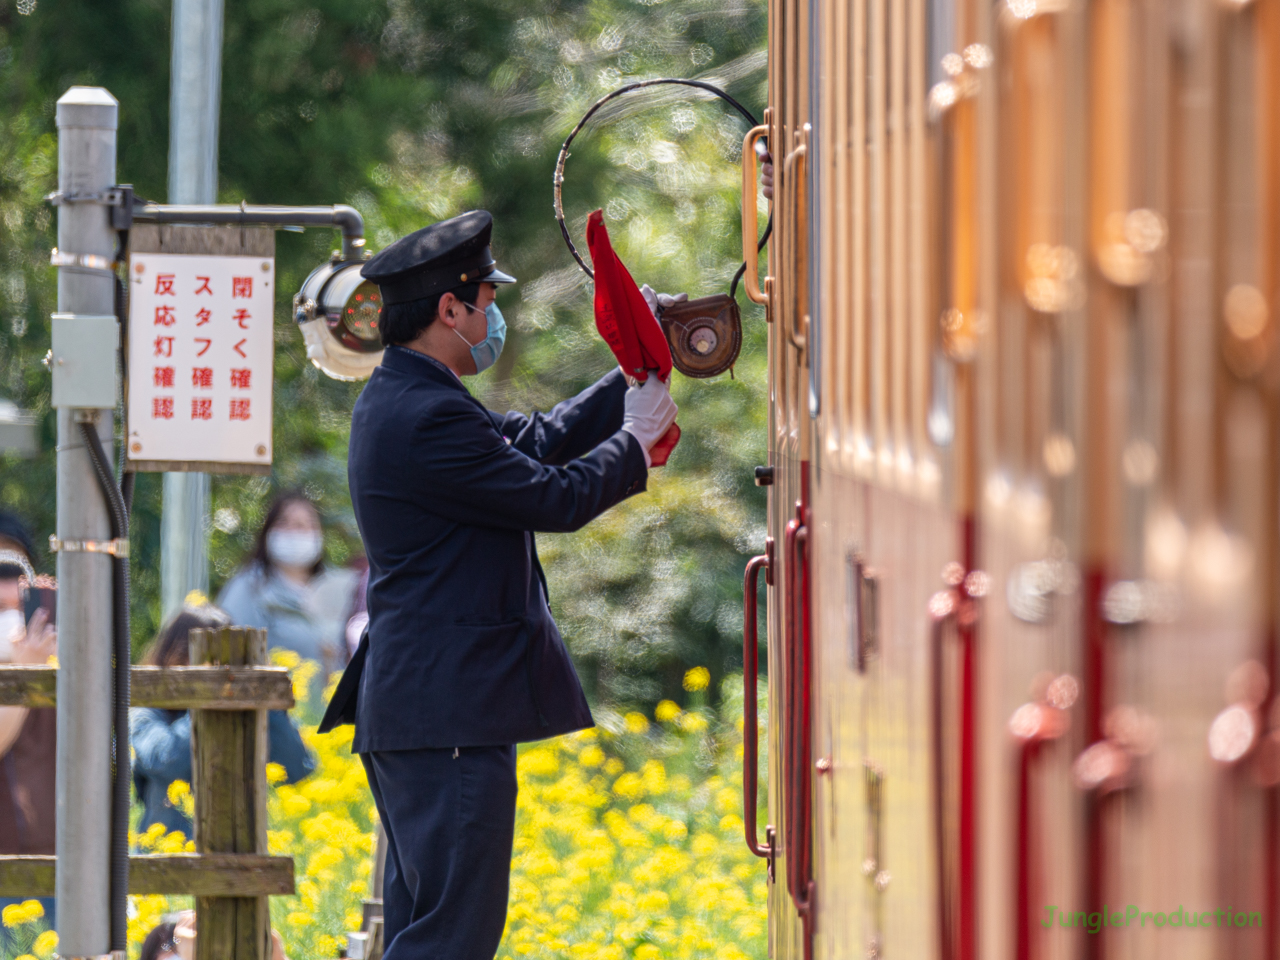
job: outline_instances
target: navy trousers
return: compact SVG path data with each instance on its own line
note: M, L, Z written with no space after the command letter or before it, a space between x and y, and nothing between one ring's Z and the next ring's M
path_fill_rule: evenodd
M385 960L493 960L503 931L507 911L517 789L514 745L377 752L361 754L388 843L383 891Z

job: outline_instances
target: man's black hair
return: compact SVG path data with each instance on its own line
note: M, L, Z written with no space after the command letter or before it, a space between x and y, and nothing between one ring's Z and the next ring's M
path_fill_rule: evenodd
M379 316L379 333L383 347L410 342L415 339L436 319L439 303L444 293L421 299L393 304L384 303ZM479 295L481 283L476 281L444 292L452 292L454 296L468 304L474 305Z

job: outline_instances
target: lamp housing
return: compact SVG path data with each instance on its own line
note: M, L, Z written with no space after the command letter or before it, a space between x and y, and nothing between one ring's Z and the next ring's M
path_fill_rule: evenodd
M379 287L360 275L365 259L349 260L336 253L334 258L312 271L293 300L294 317L304 337L308 359L330 378L347 381L366 379L380 363L383 351L378 328L382 299Z

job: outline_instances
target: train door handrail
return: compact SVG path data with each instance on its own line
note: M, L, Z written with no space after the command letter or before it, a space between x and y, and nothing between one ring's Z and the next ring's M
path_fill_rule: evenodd
M741 223L744 266L743 285L749 299L758 304L767 304L769 299L767 288L769 277L765 279L766 288L762 291L758 265L759 253L757 199L757 163L756 144L768 135L770 119L766 110L765 123L751 128L744 137L742 156L742 208ZM771 319L771 315L766 311L766 319Z
M755 556L748 562L744 575L744 624L743 631L744 687L743 773L744 823L746 844L751 853L768 860L771 876L773 868L773 831L771 826L766 826L767 845L761 845L758 840L757 818L758 796L758 645L758 609L757 598L759 573L763 569L766 573L766 583L772 580L771 569L772 540L770 537L766 554Z
M974 632L978 615L978 604L990 588L987 574L952 563L943 572L949 588L935 593L927 603L931 626L931 727L933 762L933 814L938 867L936 903L941 960L974 960L976 948L973 922L976 900L976 762L975 751L976 693L974 687ZM958 800L955 820L956 840L954 852L948 840L945 790L947 754L944 745L943 693L944 643L949 634L954 634L960 648L961 664L960 688L957 705L960 715L958 753Z
M1014 960L1033 960L1038 955L1034 913L1041 892L1040 837L1039 807L1035 779L1036 765L1046 746L1062 738L1071 727L1069 711L1078 697L1079 685L1073 676L1063 674L1050 683L1041 697L1018 707L1007 725L1016 747L1014 846L1015 874L1015 907Z
M808 527L805 506L797 501L796 516L787 524L785 537L787 590L786 615L786 649L787 721L785 735L788 747L784 760L784 781L786 789L783 848L787 855L787 887L804 928L804 948L806 960L812 955L815 884L812 875L812 801L811 725L812 711L812 649L809 611L810 583L808 564Z
M953 589L934 593L928 604L931 630L931 728L933 772L933 814L937 863L936 909L939 932L939 957L943 960L956 960L954 937L952 892L950 880L954 869L947 841L944 786L946 773L943 746L942 688L943 644L947 631L954 626L956 599Z
M805 202L801 202L801 184L807 174L807 144L802 133L797 131L796 136L798 144L785 158L783 166L783 187L786 192L788 209L783 214L794 211L795 221L794 234L785 242L788 258L784 261L796 288L795 303L790 311L789 321L783 322L787 337L796 350L807 357L809 315L808 317L808 222L807 189Z

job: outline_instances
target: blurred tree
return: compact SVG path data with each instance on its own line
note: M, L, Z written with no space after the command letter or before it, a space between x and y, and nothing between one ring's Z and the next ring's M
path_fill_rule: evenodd
M512 330L498 367L471 383L491 407L545 408L603 375L613 361L592 326L590 285L566 252L551 214L551 176L559 143L593 100L630 79L696 75L722 84L758 113L764 101L764 4L697 0L388 0L358 4L336 0L244 0L226 7L219 196L226 202L352 203L364 213L373 250L409 231L476 206L494 212L496 254L522 284L500 298ZM749 477L765 450L764 342L761 311L748 304L737 379L675 380L684 438L668 466L652 474L649 490L578 534L541 537L554 608L594 697L615 701L684 700L679 683L687 666L705 663L717 680L740 661L740 575L746 556L763 547L763 497ZM119 176L147 197L164 198L168 141L169 5L165 0L0 0L0 394L41 415L45 454L29 461L4 460L0 501L27 516L41 538L53 529L53 426L43 365L56 287L47 254L54 241L51 211L40 198L56 186L55 100L72 82L107 86L121 101ZM579 137L566 171L565 209L577 238L591 209L604 205L616 247L639 280L695 296L726 290L739 256L738 162L745 123L724 105L678 87L625 96L607 107ZM325 514L329 560L346 563L361 552L344 479L349 412L361 386L327 380L308 363L281 299L276 353L275 472L270 478L215 477L211 547L215 590L241 563L273 495L283 488L304 488ZM139 478L134 521L134 646L143 645L157 628L160 481ZM288 296L335 242L326 231L278 235L277 289Z

